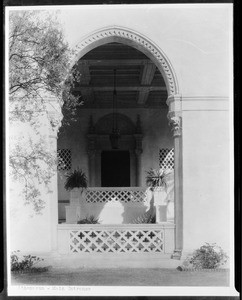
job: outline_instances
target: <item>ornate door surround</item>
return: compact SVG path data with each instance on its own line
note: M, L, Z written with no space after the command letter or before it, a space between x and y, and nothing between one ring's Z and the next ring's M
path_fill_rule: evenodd
M112 122L113 114L106 114L97 121L94 126L92 114L90 117L89 124L89 128L87 136L87 148L88 158L89 178L89 182L90 186L95 187L101 186L101 155L102 151L107 150L112 150L109 138L110 130L112 127ZM120 131L121 136L119 144L119 150L128 150L130 154L130 186L141 186L141 178L140 174L141 166L142 142L143 137L141 127L139 114L137 117L136 125L126 116L123 114L117 114L118 120L118 127Z

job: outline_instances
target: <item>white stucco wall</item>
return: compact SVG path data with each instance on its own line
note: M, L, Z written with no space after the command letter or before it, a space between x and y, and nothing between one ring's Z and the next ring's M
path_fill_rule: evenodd
M20 194L22 187L15 182L11 181L11 183L14 188L10 188L11 201L10 205L9 216L9 225L8 229L9 237L9 243L11 251L19 250L29 254L29 253L45 251L47 252L51 251L52 236L52 232L51 225L53 220L53 216L51 214L50 197L46 196L44 200L45 200L45 207L39 216L33 210L32 205L24 205L25 202L24 195ZM42 195L47 195L45 188L41 188Z
M230 228L230 223L232 216L231 205L233 202L230 191L230 175L231 159L229 151L229 146L231 142L231 138L229 134L229 116L228 111L217 111L209 110L209 102L208 105L208 110L194 111L183 111L183 188L184 192L183 199L184 203L183 207L184 237L184 247L187 251L198 247L206 242L215 242L220 245L229 252Z
M163 4L159 5L123 5L85 6L66 9L60 12L60 17L63 22L67 40L74 46L85 37L102 28L111 28L116 26L128 28L146 37L159 47L168 58L174 68L177 78L179 86L179 94L188 95L229 96L229 90L232 86L231 76L232 56L232 4L194 4L166 5Z
M26 201L25 193L22 191L26 183L24 179L19 176L20 180L14 180L12 176L9 176L7 183L7 196L8 194L7 203L8 237L9 237L8 243L10 247L11 251L20 250L26 253L39 252L43 251L48 252L52 250L53 248L55 237L53 226L58 223L58 212L57 214L58 205L56 197L57 193L56 185L57 183L56 176L51 177L48 187L43 183L40 183L37 178L33 178L33 182L40 193L40 199L44 201L44 208L39 211L39 213L34 209L31 197L29 205ZM8 134L9 132L9 149L11 154L11 149L15 149L16 145L25 149L27 155L32 153L33 156L37 155L31 145L29 140L30 138L34 145L42 139L46 145L43 145L46 151L52 151L55 141L54 135L48 118L46 114L42 114L38 119L38 122L40 135L36 133L32 126L26 122L13 122L9 127ZM12 169L6 169L12 173ZM29 183L33 183L32 182L29 178ZM22 173L20 168L19 172Z

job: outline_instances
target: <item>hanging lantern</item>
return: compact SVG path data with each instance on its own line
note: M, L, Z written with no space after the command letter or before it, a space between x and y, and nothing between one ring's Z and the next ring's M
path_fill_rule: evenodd
M114 82L113 99L113 122L112 131L109 137L110 139L112 149L119 149L119 140L121 136L120 135L117 124L117 101L116 84L116 69L114 69Z
M110 139L112 149L119 149L119 142L120 134L118 130L113 129L113 130L109 137Z

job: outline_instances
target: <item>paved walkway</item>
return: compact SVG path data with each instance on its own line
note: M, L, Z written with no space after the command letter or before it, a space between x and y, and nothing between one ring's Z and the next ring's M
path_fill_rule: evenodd
M55 268L65 269L88 268L93 268L97 269L110 268L112 269L117 268L148 268L152 269L153 268L176 269L182 263L180 260L170 259L171 255L167 255L158 253L106 253L89 253L67 254L60 254L56 253L47 255L43 253L39 253L36 255L44 259L41 265L46 266L50 265Z
M12 284L23 285L56 285L93 286L229 286L229 271L225 270L218 272L213 272L195 271L191 272L183 271L179 271L175 269L162 269L158 268L154 269L138 268L133 269L129 268L120 268L97 269L89 268L67 269L54 268L44 273L16 274L12 275Z

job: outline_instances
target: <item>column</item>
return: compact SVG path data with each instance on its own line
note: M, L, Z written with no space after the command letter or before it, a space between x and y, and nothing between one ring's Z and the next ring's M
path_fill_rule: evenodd
M141 158L142 150L138 149L135 150L136 158L136 186L142 186L142 182L141 169Z
M95 186L95 176L96 172L95 171L96 153L96 135L94 134L89 134L87 135L88 143L87 147L88 161L88 172L89 176L88 181L88 185L92 187Z
M89 177L88 184L90 187L94 187L95 185L95 159L96 155L95 154L95 150L93 149L88 149L87 154L88 152L88 161Z
M48 99L47 112L47 116L50 122L49 125L49 145L51 153L57 158L57 137L63 116L61 112L61 106L57 99ZM58 186L57 165L56 168L56 172L52 178L50 183L50 187L52 191L49 197L50 205L50 215L51 221L50 219L51 241L51 247L52 251L57 251L57 236L58 214Z
M136 186L142 186L142 176L141 169L142 171L141 164L141 156L143 151L142 146L142 138L143 138L142 134L136 134L134 135L136 144L135 148L136 160Z
M171 128L173 134L174 142L174 208L175 230L175 248L173 253L172 258L176 259L180 259L182 254L183 246L183 181L182 158L182 123L181 110L182 112L181 103L181 95L173 95L168 98L167 103L169 106L169 110L168 117Z

